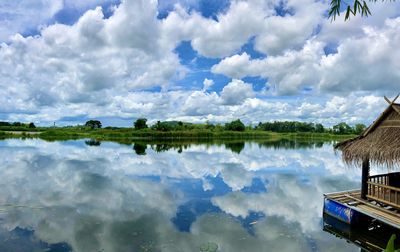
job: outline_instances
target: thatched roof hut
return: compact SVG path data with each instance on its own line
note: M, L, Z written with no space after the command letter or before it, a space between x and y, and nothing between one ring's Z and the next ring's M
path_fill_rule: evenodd
M347 164L354 165L360 165L362 169L360 199L349 196L352 199L363 205L364 212L366 206L372 207L369 211L373 213L372 217L381 216L375 212L378 210L387 213L391 209L400 210L400 172L391 172L384 174L378 174L370 176L370 163L390 167L400 167L400 104L394 103L400 94L392 101L385 97L385 99L389 104L383 113L358 137L336 144L335 149L341 150L343 159ZM390 222L400 221L400 215L396 215L395 219L391 218ZM392 216L392 212L388 213Z
M382 165L389 167L400 166L400 104L394 103L397 98L392 101L390 101L385 97L389 104L385 111L376 119L374 123L365 130L360 136L340 143L335 146L335 149L341 150L343 159L347 164L356 165L360 165L367 160L373 164Z

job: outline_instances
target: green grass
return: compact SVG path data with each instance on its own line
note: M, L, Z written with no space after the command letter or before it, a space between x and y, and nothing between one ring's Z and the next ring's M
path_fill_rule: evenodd
M131 142L141 140L149 141L172 140L176 141L189 140L194 140L198 141L203 140L207 141L214 140L245 140L266 139L270 140L289 139L293 139L333 141L339 141L354 137L354 135L338 135L326 133L280 133L248 129L242 132L236 131L228 131L220 129L194 129L170 131L159 131L150 129L136 130L132 128L116 128L90 129L82 127L48 128L37 128L32 131L24 131L19 134L11 133L8 131L18 131L10 128L5 131L0 131L0 138L38 138L51 141L90 138L100 140L104 140L120 142ZM40 132L40 134L30 134L30 132Z

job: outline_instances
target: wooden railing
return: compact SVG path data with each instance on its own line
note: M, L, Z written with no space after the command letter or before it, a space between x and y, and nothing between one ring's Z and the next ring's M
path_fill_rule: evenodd
M400 188L391 186L389 186L389 174L370 176L367 183L368 185L368 189L367 198L396 208L400 209Z
M371 182L380 184L384 185L388 185L389 179L389 174L382 174L378 175L370 176L368 178L368 182Z

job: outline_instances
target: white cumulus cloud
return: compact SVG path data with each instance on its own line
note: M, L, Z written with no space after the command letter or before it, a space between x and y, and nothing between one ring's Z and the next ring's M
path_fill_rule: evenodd
M230 105L236 105L242 103L245 99L250 98L254 96L254 93L252 85L248 83L246 83L240 80L234 79L224 87L221 93L221 98L223 102L223 104Z

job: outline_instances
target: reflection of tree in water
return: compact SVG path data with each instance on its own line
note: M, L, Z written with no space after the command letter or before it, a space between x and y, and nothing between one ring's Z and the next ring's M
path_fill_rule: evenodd
M182 144L176 143L172 144L168 143L164 143L162 144L156 144L151 146L151 149L158 153L162 152L166 152L170 150L177 150L178 153L182 153L184 149L186 149L190 147L190 144Z
M324 145L324 141L314 140L308 140L288 139L281 139L277 141L270 141L260 142L258 143L260 147L278 149L309 149L320 148Z
M245 147L245 141L235 140L237 141L216 140L212 141L208 140L208 141L180 142L173 142L175 141L167 142L145 142L135 143L133 147L137 155L145 155L146 146L149 145L151 149L158 153L172 151L170 150L175 150L180 153L189 148L193 145L205 145L206 147L215 146L223 146L227 149L231 150L232 152L240 154ZM328 141L311 139L280 139L278 140L249 140L248 143L254 142L258 144L261 148L284 149L308 149L321 148L324 143L333 143Z
M243 142L234 142L230 143L225 143L225 147L226 149L230 149L233 152L240 154L240 152L244 149L245 145L245 143Z
M101 141L99 141L95 139L89 139L91 140L86 140L85 143L86 145L91 146L99 146L101 145Z
M146 144L134 143L133 148L136 154L139 155L146 155L147 144L146 146Z

